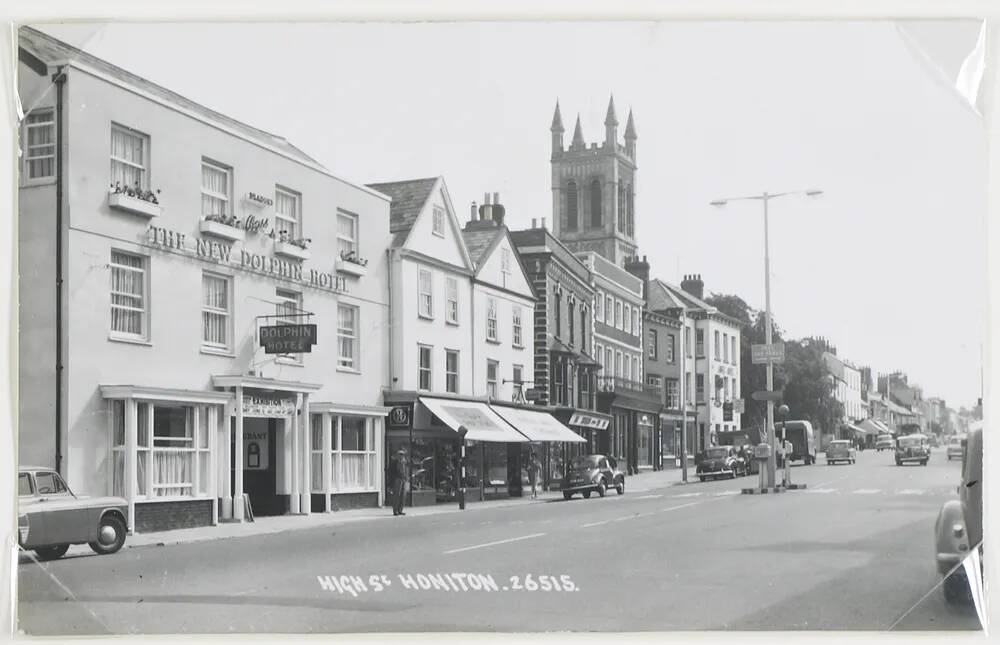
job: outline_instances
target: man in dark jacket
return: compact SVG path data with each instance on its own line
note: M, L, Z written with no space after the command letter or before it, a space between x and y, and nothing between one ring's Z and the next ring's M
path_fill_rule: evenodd
M400 450L390 461L388 469L387 478L390 490L393 496L393 516L404 515L403 504L405 488L405 450Z

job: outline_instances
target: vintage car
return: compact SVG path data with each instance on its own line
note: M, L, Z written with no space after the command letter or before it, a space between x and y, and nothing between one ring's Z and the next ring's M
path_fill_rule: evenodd
M707 448L701 452L699 462L696 469L697 475L702 482L709 478L716 478L722 476L732 478L747 475L747 463L740 457L732 446L716 446Z
M953 458L962 459L963 454L962 437L955 435L949 438L946 445L946 456L949 461L953 459Z
M584 498L589 498L595 490L602 498L609 488L614 488L619 495L623 495L625 491L625 474L619 468L615 458L600 455L588 455L575 457L569 465L567 473L562 482L561 488L564 499L570 499L574 493L580 492Z
M893 450L895 446L895 442L892 435L886 434L877 436L875 446L877 451L888 450Z
M20 467L18 475L18 515L19 545L26 550L34 550L40 560L56 559L64 555L71 544L88 544L94 552L103 555L117 552L124 544L127 532L127 501L118 497L85 497L75 495L55 470L41 467Z
M915 462L926 467L930 454L930 448L925 435L921 434L912 434L899 437L896 443L895 454L895 462L898 467L906 463Z
M844 462L852 464L856 462L856 450L849 440L834 440L828 444L825 455L827 464L833 464L839 462Z
M947 501L940 510L935 526L936 562L939 574L944 576L943 593L946 601L951 602L970 598L970 588L964 567L959 566L973 548L981 549L983 518L982 493L982 430L975 430L968 435L964 453L961 480L957 490L959 498Z

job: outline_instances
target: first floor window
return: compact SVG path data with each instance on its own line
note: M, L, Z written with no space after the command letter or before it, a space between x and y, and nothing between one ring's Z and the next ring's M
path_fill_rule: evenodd
M276 311L277 317L275 321L277 325L287 325L302 323L302 294L298 292L282 289L276 289ZM301 354L279 354L278 357L292 360L297 362L301 362Z
M357 254L358 250L358 215L344 211L338 211L337 216L337 229L338 249L341 258Z
M111 275L111 330L113 334L144 339L147 335L147 257L120 251L112 250L110 267Z
M730 337L731 352L730 355L731 359L731 363L735 365L737 362L737 358L736 339L735 335Z
M487 303L486 328L486 334L487 340L494 341L498 341L498 325L497 302L495 298L488 298Z
M113 124L111 130L111 184L117 184L143 190L149 190L148 168L149 160L149 137L128 127Z
M432 275L431 270L421 269L418 276L418 316L425 318L433 318Z
M604 298L602 292L598 291L594 302L595 304L595 317L598 322L604 322L604 308L603 304Z
M446 350L446 392L458 394L459 364L459 352L454 350Z
M669 363L674 363L675 342L675 338L674 334L666 334L665 353L665 360Z
M487 365L487 394L490 399L494 399L498 398L498 383L499 363L496 361L488 360Z
M279 234L284 232L288 238L295 239L300 237L301 219L301 199L299 194L276 186L274 211L275 215L275 228Z
M650 329L646 332L648 337L647 346L648 357L653 360L657 360L658 348L658 344L657 329Z
M25 118L24 135L24 175L27 180L55 177L55 157L56 143L55 138L56 130L53 109L44 109L31 111Z
M459 320L458 284L456 278L452 277L446 277L446 322L454 324L458 324Z
M512 332L512 342L515 347L519 347L523 346L522 331L522 308L516 305L513 307L512 318L513 327Z
M354 306L338 304L338 367L356 370L359 366L358 339L358 324L359 308Z
M665 383L666 385L666 404L669 409L679 409L680 405L678 383L677 379L668 378Z
M228 350L230 346L231 310L231 282L229 277L206 272L203 276L203 304L202 311L203 333L203 344L207 347L217 349Z
M696 398L698 402L704 402L704 375L700 374L696 374Z
M632 318L631 314L632 312L632 308L626 305L624 308L624 330L628 332L632 330Z
M231 169L207 160L202 160L202 184L201 188L202 204L202 216L226 216L232 214L230 206L231 200Z
M418 345L418 389L423 390L430 390L432 386L432 347L424 345Z

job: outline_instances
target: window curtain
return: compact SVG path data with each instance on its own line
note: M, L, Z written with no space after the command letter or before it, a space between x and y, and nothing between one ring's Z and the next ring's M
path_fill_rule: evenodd
M226 279L215 276L206 275L203 279L203 338L204 342L222 346L227 346L228 310L228 283Z
M228 173L224 170L203 163L202 168L202 215L228 215L227 198L229 194L228 179Z
M130 133L115 127L112 131L112 183L119 182L124 186L146 188L144 165L145 167L144 141L143 137Z
M143 258L126 253L112 252L111 285L112 331L141 335L143 331L142 324L144 305L144 281Z

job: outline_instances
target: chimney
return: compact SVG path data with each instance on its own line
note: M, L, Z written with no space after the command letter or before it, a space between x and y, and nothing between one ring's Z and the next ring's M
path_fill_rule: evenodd
M703 299L704 287L704 283L700 274L692 274L686 275L680 285L682 290L699 299Z
M492 220L492 214L491 195L488 193L484 193L484 200L479 209L479 219L488 221Z
M644 255L641 260L636 256L627 259L624 266L627 271L641 280L643 285L643 294L644 298L647 296L650 270L650 266L647 260L647 256Z
M492 217L497 226L501 226L504 224L505 208L500 202L498 192L494 192L493 194Z
M532 218L531 223L531 228L533 229L537 228L537 218Z
M475 201L472 200L470 210L470 221L476 221L478 213L477 205Z
M543 217L541 219L541 227L542 229L546 229L547 228L546 223L546 219L547 218Z

